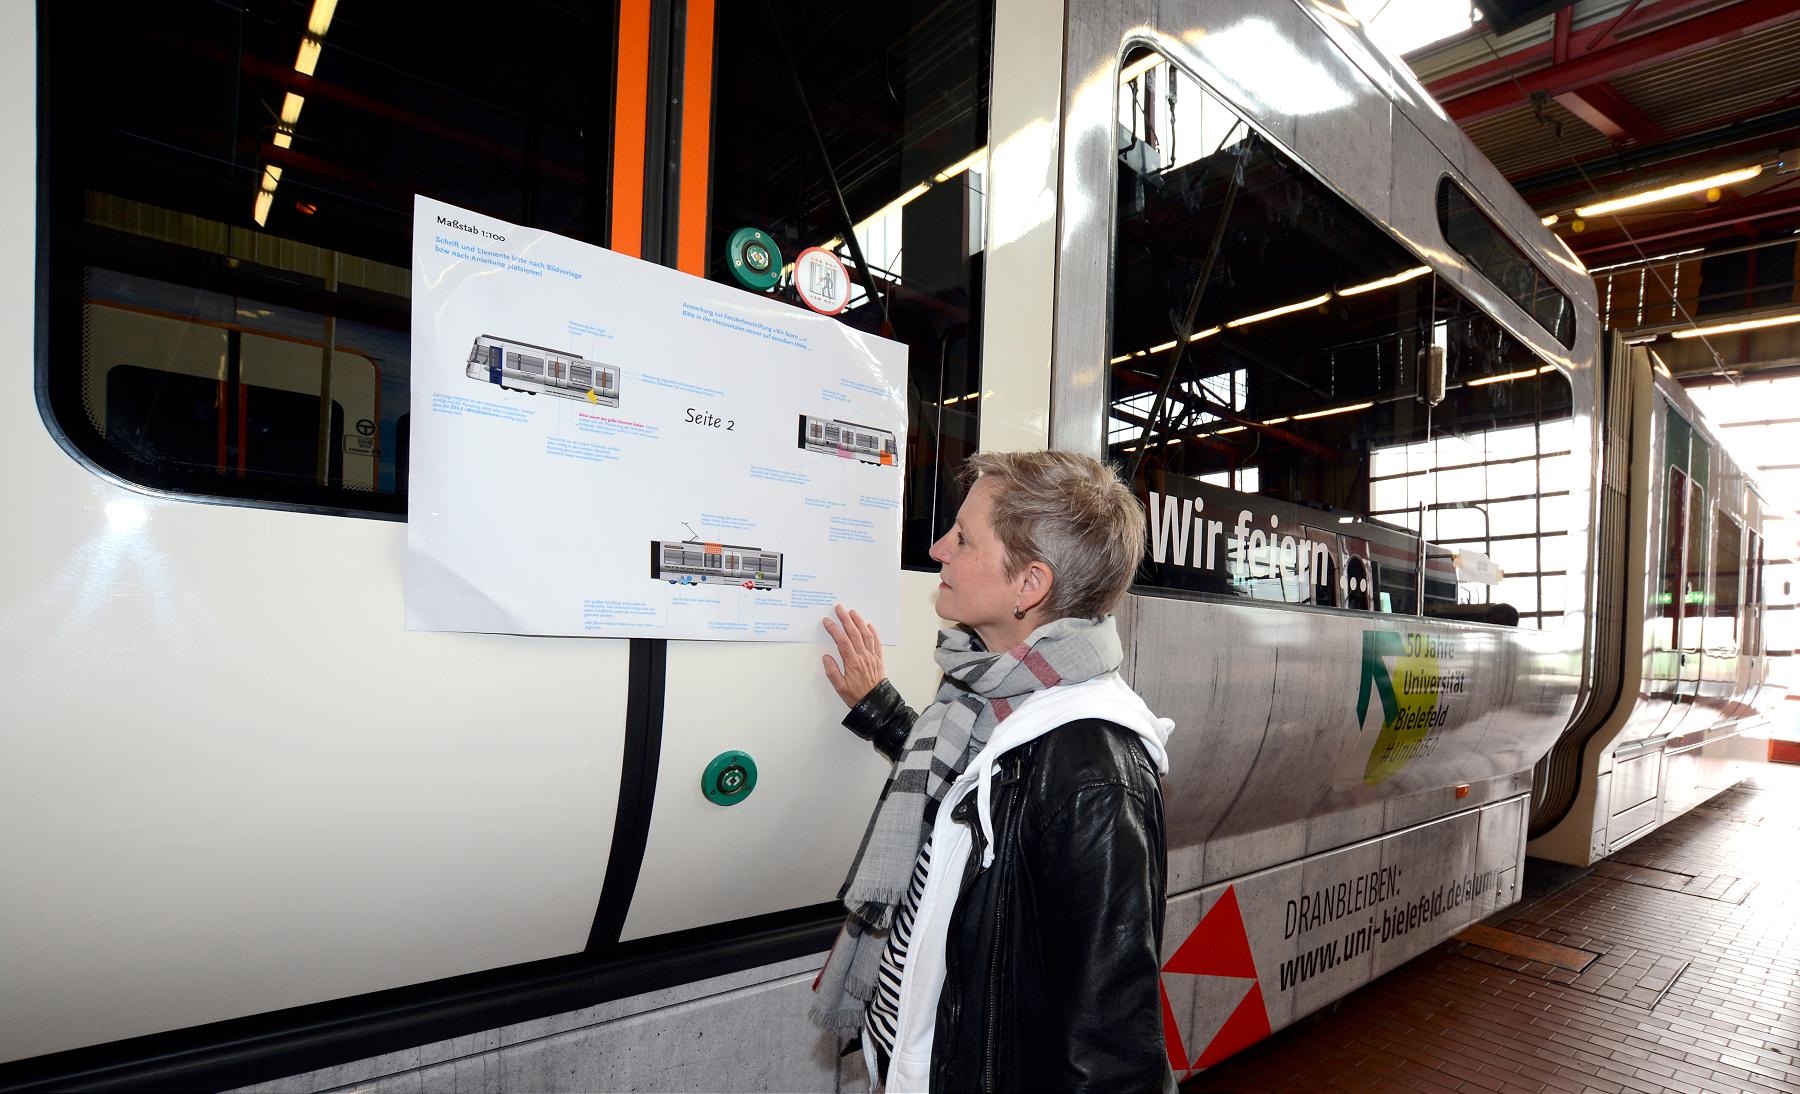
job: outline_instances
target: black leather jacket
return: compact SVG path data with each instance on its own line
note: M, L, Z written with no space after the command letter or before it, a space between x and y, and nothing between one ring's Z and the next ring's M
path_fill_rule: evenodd
M1175 1091L1163 1033L1159 980L1166 877L1165 835L1158 775L1135 734L1108 721L1074 721L1004 754L992 790L994 866L980 870L983 845L971 793L951 816L974 829L975 843L949 925L945 984L939 1000L932 1052L931 1091ZM916 716L885 680L850 711L843 724L895 759Z

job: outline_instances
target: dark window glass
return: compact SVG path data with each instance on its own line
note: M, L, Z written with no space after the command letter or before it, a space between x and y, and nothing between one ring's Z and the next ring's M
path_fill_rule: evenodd
M1695 313L1699 315L1727 313L1791 303L1796 299L1796 243L1788 241L1748 250L1701 257L1699 263L1700 285Z
M1152 548L1145 583L1269 601L1535 625L1564 613L1570 554L1571 395L1568 383L1365 216L1252 129L1184 72L1157 63L1121 89L1121 141L1107 444L1151 506ZM1426 397L1434 361L1442 361L1445 396L1435 405Z
M422 193L524 224L603 244L613 48L611 10L528 0L485 12L476 31L438 5L402 1L338 6L315 51L306 44L311 4L257 0L236 4L191 0L145 5L108 1L41 7L49 310L47 389L58 426L97 464L144 485L181 492L394 516L404 514L409 373L409 261L413 194Z
M1738 623L1742 574L1742 530L1738 523L1721 508L1714 512L1713 560L1711 605L1708 641L1715 648L1729 647L1735 650L1739 642Z
M1571 302L1501 229L1462 189L1446 177L1440 181L1437 197L1439 222L1446 241L1565 347L1574 346L1575 326Z
M1703 649L1703 633L1708 575L1706 562L1707 520L1708 507L1706 491L1697 477L1689 483L1689 491L1681 605L1680 649L1694 653Z
M902 564L930 568L929 545L951 525L961 499L954 470L976 447L980 404L982 264L992 0L909 3L803 0L779 5L723 4L718 6L719 67L708 276L733 284L727 240L740 227L758 228L771 235L788 263L807 246L825 246L842 257L853 275L852 293L840 321L902 341L910 348ZM773 293L799 306L788 271Z

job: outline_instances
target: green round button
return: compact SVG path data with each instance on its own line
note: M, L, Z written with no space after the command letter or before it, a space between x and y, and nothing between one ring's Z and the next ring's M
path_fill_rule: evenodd
M734 750L719 754L708 765L702 777L701 788L707 799L720 806L730 806L742 801L754 790L757 778L757 769L754 761L748 754Z
M732 274L744 287L757 291L766 291L775 287L779 281L783 264L780 249L769 235L757 228L743 227L733 232L728 241L727 256Z

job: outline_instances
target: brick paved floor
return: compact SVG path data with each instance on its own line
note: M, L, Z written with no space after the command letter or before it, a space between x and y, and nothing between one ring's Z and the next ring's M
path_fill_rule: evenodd
M1569 1092L1800 1092L1800 767L1774 766L1642 839L1564 887L1514 906L1486 922L1492 928L1594 955L1580 971L1454 939L1183 1085L1183 1091L1274 1091Z

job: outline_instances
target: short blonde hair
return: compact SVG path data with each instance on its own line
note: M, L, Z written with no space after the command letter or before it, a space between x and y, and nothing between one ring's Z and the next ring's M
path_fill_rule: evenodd
M979 480L992 479L998 488L993 503L993 527L1003 548L1005 570L1013 577L1034 559L1048 564L1055 578L1043 609L1050 618L1103 616L1113 611L1124 596L1141 561L1145 540L1144 507L1111 467L1087 455L1063 451L983 452L968 458L960 472L965 488Z

